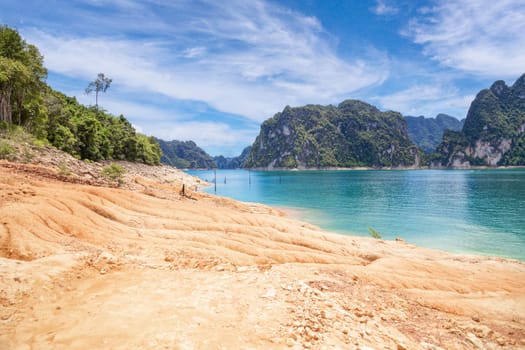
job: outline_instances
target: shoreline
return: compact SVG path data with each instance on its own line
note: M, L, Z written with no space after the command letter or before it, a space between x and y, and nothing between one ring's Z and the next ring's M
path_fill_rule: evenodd
M502 170L525 169L525 165L514 165L512 166L481 166L459 167L452 168L450 167L432 167L428 166L416 167L345 167L324 167L320 168L312 167L286 168L280 168L276 167L272 168L263 167L251 168L221 169L217 168L214 170L221 171L235 170L268 172L279 171L396 171L419 170L452 170L450 171L459 170ZM180 170L186 172L189 171L212 171L215 169L197 168L191 169L182 169Z
M229 196L233 199L251 202L261 201L266 205L270 205L288 213L291 218L303 221L327 231L350 237L370 237L366 229L370 226L379 229L384 235L384 239L393 240L398 237L413 244L431 249L435 249L455 254L463 254L500 257L512 259L525 262L525 257L519 247L523 246L523 241L516 238L515 243L504 244L506 235L517 234L519 238L522 230L489 229L490 223L476 222L471 222L463 216L455 218L455 224L442 215L436 214L437 222L446 224L442 231L438 229L425 231L426 223L408 215L408 221L405 226L391 214L382 213L380 217L372 216L365 220L355 220L341 211L335 211L339 214L333 214L337 203L328 203L334 207L328 212L318 205L300 201L291 201L275 195L276 191L281 191L269 172L268 176L260 175L269 185L268 189L269 193L273 193L271 202L265 203L261 190L253 192L248 190L248 180L244 183L243 173L234 173L238 170L230 170L232 178L243 179L228 187L219 184L215 193L212 187L202 191L211 195ZM395 228L388 226L383 228L385 221L380 219L388 214L389 223L394 224ZM288 188L281 190L290 195ZM431 235L436 235L437 239L430 239ZM227 171L221 176L228 176ZM420 227L422 234L417 234ZM289 203L290 207L281 203ZM404 229L407 224L409 229ZM493 231L493 236L488 235ZM322 173L316 175L321 177ZM428 214L428 210L424 213Z

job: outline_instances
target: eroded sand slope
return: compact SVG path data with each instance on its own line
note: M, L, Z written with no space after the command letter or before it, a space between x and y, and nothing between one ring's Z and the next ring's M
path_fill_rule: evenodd
M128 190L64 182L54 178L50 169L2 163L0 167L0 349L260 349L315 348L359 349L367 346L377 349L519 349L525 347L525 264L512 260L454 255L420 248L401 242L389 242L330 234L310 225L290 219L276 209L188 192L190 198L180 196L180 182L159 184L151 179L137 177L129 179Z

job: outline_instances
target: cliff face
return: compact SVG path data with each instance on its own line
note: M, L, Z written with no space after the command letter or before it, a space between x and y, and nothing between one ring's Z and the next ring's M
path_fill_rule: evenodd
M441 143L444 131L447 129L455 131L460 131L464 125L464 120L461 121L451 116L444 114L439 114L434 118L426 118L422 116L417 117L409 116L405 116L405 120L407 121L408 130L408 134L412 142L419 146L424 151L428 153L433 153L438 145Z
M470 106L464 126L461 132L445 132L442 143L437 147L441 158L432 165L460 168L467 168L474 165L496 166L501 165L525 165L525 73L510 88L502 81L496 81L490 88L480 91Z
M406 122L398 112L382 112L373 106L357 100L347 100L336 106L309 105L295 108L288 107L263 123L244 167L282 168L356 167L360 166L379 167L407 167L420 165L420 154L418 149L408 138Z

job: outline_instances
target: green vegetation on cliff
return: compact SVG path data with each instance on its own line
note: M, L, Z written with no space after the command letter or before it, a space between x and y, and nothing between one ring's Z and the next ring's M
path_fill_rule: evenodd
M76 100L52 89L44 82L48 72L43 65L43 58L36 47L25 42L17 31L2 25L0 31L0 125L4 129L10 129L16 125L21 126L37 138L79 158L91 160L123 160L143 162L147 164L159 164L161 152L160 148L154 138L137 133L133 127L122 115L115 117L96 107L87 107L80 104Z
M437 149L438 153L434 160L444 166L452 167L478 165L525 165L525 73L510 87L507 86L504 81L496 81L489 89L485 89L479 92L470 107L462 131L457 133L445 133L443 140Z
M302 107L292 108L287 106L284 110L262 124L260 134L256 139L244 167L290 168L359 167L359 166L382 167L419 166L420 152L408 138L406 122L398 112L382 112L373 106L357 100L347 100L336 106L309 105Z
M426 118L422 116L417 117L409 116L405 116L406 122L407 120L408 134L412 142L416 144L419 148L428 153L432 153L435 152L437 146L441 143L444 131L446 130L459 131L462 129L464 121L460 121L453 117L445 114L439 114L434 118Z
M170 141L165 141L158 139L158 142L161 148L163 154L161 158L162 163L182 169L203 169L216 168L216 165L212 157L199 147L192 141L180 141L176 140Z

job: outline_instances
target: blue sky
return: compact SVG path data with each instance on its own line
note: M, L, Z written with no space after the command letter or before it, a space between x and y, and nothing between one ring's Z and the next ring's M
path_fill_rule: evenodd
M252 143L259 131L260 123L285 107L309 104L337 104L346 99L361 99L383 110L393 110L409 115L433 117L439 113L446 113L463 119L475 94L500 79L512 84L525 70L525 0L435 0L429 1L391 0L223 0L0 0L0 23L16 28L28 42L39 46L49 70L48 83L54 88L76 97L84 104L94 104L94 96L87 96L83 90L101 71L114 80L110 89L100 97L100 105L114 115L124 114L140 132L166 139L193 140L211 154L233 156Z

